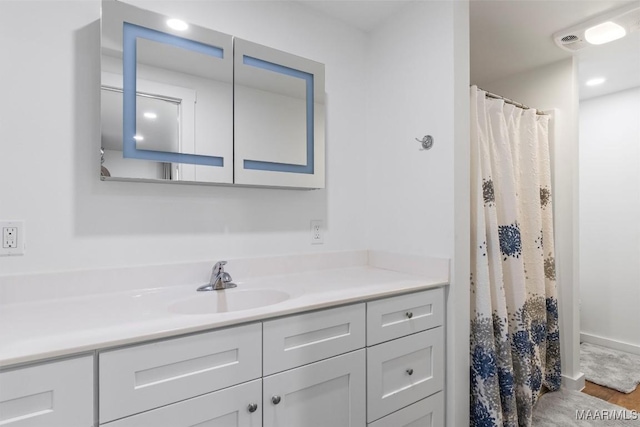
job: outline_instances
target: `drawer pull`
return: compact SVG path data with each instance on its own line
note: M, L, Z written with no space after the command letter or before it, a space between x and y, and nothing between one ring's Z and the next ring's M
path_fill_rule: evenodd
M252 403L248 405L248 411L251 413L255 412L257 410L258 406L256 403Z
M277 395L275 396L273 396L271 400L274 405L276 405L280 403L281 399L281 397Z
M406 312L406 317L410 319L413 317L413 313L411 312Z
M413 373L414 372L412 368L410 368L406 370L406 373L411 376Z

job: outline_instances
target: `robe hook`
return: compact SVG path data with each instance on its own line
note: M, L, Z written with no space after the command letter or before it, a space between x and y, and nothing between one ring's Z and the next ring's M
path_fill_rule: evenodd
M421 143L422 147L420 151L428 150L432 148L434 141L433 137L430 135L426 135L421 139L415 138L416 140L417 141Z

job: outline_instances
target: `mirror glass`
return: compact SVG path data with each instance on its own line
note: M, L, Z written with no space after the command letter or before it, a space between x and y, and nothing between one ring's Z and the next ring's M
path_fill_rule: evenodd
M102 176L113 178L230 183L233 179L232 168L233 138L233 105L232 36L181 22L181 26L169 25L172 18L111 0L104 0L102 6L102 74L101 78L102 114Z

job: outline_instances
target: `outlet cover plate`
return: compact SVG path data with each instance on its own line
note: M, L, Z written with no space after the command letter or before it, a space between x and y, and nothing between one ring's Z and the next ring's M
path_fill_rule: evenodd
M24 255L25 251L25 245L26 241L25 236L25 226L24 221L0 221L0 256L11 256ZM5 237L11 241L10 247L8 247Z

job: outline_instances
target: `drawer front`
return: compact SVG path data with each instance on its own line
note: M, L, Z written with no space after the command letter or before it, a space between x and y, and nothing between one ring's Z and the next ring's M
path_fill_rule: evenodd
M368 422L371 422L439 391L444 387L444 344L443 327L433 329L381 344L367 349L367 372Z
M259 427L262 419L262 380L257 380L187 400L109 423L108 427L205 427ZM249 404L257 405L253 413L249 409Z
M94 383L93 356L78 358L18 369L0 373L0 425L10 427L92 427L94 420L94 395L93 391Z
M443 392L439 392L434 395L413 404L407 407L367 425L369 427L444 427L444 396Z
M288 369L314 362L364 347L365 343L365 308L364 304L353 305L264 322L264 375L268 375Z
M443 288L434 289L371 302L367 304L367 342L369 346L439 326L443 324L444 294Z
M100 411L100 422L103 423L217 390L226 387L261 377L261 323L244 326L168 340L101 353L99 357Z

